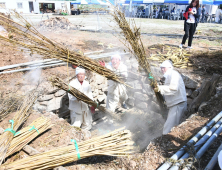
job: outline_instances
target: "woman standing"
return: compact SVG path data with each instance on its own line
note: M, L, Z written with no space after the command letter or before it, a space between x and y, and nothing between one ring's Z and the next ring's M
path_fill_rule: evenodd
M189 16L188 14L188 18L189 19L185 20L184 25L184 29L185 33L183 37L182 42L179 46L181 48L182 48L186 41L189 35L188 46L187 48L192 49L192 42L193 36L195 32L196 28L200 18L201 10L199 7L199 0L192 0L191 4L187 7L185 12L188 12Z

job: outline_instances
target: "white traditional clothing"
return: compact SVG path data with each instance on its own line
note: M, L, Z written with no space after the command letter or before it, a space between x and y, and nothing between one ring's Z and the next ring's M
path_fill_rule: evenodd
M168 116L166 121L164 125L163 134L168 134L174 126L176 126L179 124L182 117L187 108L187 100L185 86L183 80L181 76L177 71L173 70L173 68L169 68L165 74L164 75L165 79L165 83L164 85L160 85L159 88L160 93L164 95L167 107L169 108Z
M90 130L92 126L92 116L90 110L89 112L88 104L85 103L81 101L77 100L77 98L70 94L68 94L69 100L69 109L70 111L71 125L77 127L83 126L81 128L83 129ZM82 84L77 80L79 79L73 79L75 80L71 81L69 85L75 88L86 95L87 96L91 99L93 100L93 98L91 88L88 82L84 80Z
M217 9L215 18L215 22L217 22L217 24L222 16L222 10L221 9Z
M107 103L106 108L113 112L114 112L117 106L119 101L124 102L128 99L128 95L127 94L125 85L119 83L111 80L108 80L108 88ZM127 70L127 66L120 62L118 69L115 69L112 65L112 63L109 63L106 67L121 77L127 78L128 76Z

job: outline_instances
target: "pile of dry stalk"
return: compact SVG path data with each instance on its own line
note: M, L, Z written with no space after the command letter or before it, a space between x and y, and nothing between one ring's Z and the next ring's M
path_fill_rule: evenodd
M122 128L114 131L102 136L97 137L78 143L73 139L73 145L68 146L41 153L36 155L25 158L11 163L2 165L0 168L10 170L37 169L49 169L75 161L89 157L98 155L117 156L127 156L133 152L133 142L131 139L131 132Z

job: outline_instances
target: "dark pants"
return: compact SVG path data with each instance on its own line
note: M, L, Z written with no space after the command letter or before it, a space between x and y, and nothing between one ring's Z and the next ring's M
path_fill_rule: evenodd
M183 37L182 44L186 44L185 43L189 35L188 46L190 46L192 45L192 41L194 33L196 29L196 24L194 23L188 23L185 21L184 29L185 33Z

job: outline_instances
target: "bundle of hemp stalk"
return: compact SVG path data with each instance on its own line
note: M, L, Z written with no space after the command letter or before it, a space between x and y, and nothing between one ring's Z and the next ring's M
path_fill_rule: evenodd
M16 22L2 15L0 15L0 25L2 26L9 32L8 37L3 37L5 36L0 35L0 40L11 43L13 45L15 45L26 49L30 51L32 53L30 54L36 53L41 55L45 58L55 58L72 64L77 66L81 66L87 69L103 76L110 80L112 80L121 83L125 84L124 83L115 73L105 67L101 66L98 62L83 55L77 52L73 51L71 51L66 47L46 37L41 34L25 19L19 14L18 13L14 11L14 14L19 21L20 22Z
M17 105L19 105L21 98L21 96L17 95L16 95L13 93L12 93L8 96L3 98L5 99L1 100L0 101L1 104L0 109L0 121L4 120L11 112L16 111Z
M74 139L73 141L72 139L73 145L68 146L56 149L38 154L7 164L3 164L0 169L15 170L20 169L18 170L29 169L29 170L36 169L51 169L55 167L76 161L82 159L93 156L101 155L114 156L127 156L133 152L133 143L134 143L131 139L131 132L122 128L101 136L92 138L88 140L77 143Z
M71 94L77 98L77 99L97 108L108 115L109 116L117 120L121 120L120 119L119 115L115 114L111 111L102 106L99 106L98 103L97 103L91 99L83 93L76 89L70 86L63 81L57 77L54 76L49 79L50 82L51 80L52 85L53 85Z
M125 17L125 14L118 9L118 7L114 7L113 6L114 10L113 14L111 14L114 18L114 19L122 31L123 35L124 42L122 41L123 43L134 56L137 60L139 64L144 70L149 78L150 82L150 84L153 88L157 87L157 83L154 77L152 76L151 69L150 65L147 59L146 54L140 35L140 31L137 27L134 19L130 19L132 28L130 26ZM159 92L155 92L157 98L161 107L163 107L163 105L164 101L162 96ZM128 42L129 43L124 43L126 42Z
M22 129L16 133L9 147L5 157L7 157L19 151L30 142L45 131L53 126L51 123L50 119L46 118L42 116L43 117L40 117L34 121L28 126Z
M17 130L24 121L28 118L31 113L32 112L29 112L32 106L36 100L38 96L38 93L32 91L24 99L22 104L18 110L15 114L12 120L9 121L11 124L0 137L0 163L1 165L6 155L8 148L9 148L15 134Z

